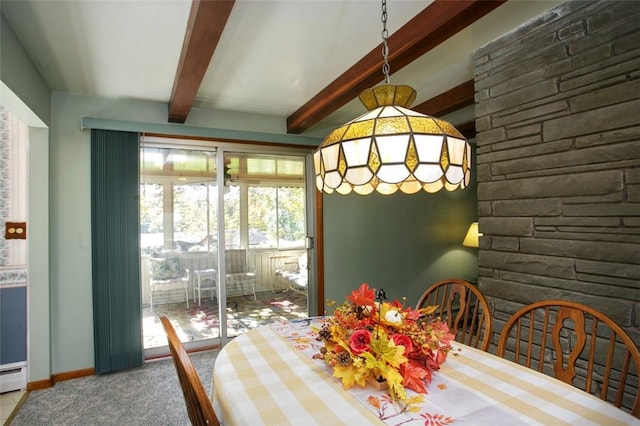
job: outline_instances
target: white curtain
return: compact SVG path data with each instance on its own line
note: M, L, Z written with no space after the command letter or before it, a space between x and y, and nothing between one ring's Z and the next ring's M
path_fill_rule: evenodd
M0 104L0 231L4 236L5 228L5 222L27 222L28 214L28 171L29 131L28 126ZM27 240L7 240L0 237L0 267L7 267L26 266L27 260Z

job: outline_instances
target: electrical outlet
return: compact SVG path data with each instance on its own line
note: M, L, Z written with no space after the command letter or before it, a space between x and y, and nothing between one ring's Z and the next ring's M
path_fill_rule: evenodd
M26 222L6 222L5 239L26 239Z

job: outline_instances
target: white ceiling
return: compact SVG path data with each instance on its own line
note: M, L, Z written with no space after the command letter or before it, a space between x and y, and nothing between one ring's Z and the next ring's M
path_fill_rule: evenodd
M381 42L381 3L376 0L237 0L196 97L194 107L263 114L280 117L284 120ZM1 9L52 90L99 96L169 103L191 6L190 0L1 0ZM416 105L473 78L472 51L557 5L560 1L530 0L510 0L401 70L391 70L391 84L409 84L418 91ZM388 26L390 35L430 4L431 0L387 0ZM320 122L315 128L331 128L364 113L364 107L355 99Z

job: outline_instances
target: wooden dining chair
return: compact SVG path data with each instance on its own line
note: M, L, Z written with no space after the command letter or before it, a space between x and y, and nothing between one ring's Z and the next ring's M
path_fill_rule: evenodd
M416 305L416 309L435 305L439 306L434 314L441 317L446 321L451 333L456 336L456 341L486 351L490 348L492 333L492 315L488 304L482 293L473 285L465 280L457 279L447 279L435 283L424 292Z
M579 303L559 300L547 300L525 306L512 315L505 325L499 337L497 355L556 378L590 393L598 395L602 400L614 403L616 407L622 407L630 411L635 417L640 417L640 395L639 391L640 352L638 347L627 333L611 319L597 310Z
M172 357L178 376L187 408L188 416L192 425L196 426L207 425L220 425L219 421L216 415L211 402L189 357L170 320L166 315L161 315L160 320L166 333Z

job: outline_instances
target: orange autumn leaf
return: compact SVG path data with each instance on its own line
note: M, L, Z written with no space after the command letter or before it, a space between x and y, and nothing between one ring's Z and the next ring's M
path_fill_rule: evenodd
M447 388L446 384L438 384L437 387L442 390L448 389Z
M412 310L411 308L407 308L406 311L406 319L414 321L418 319L421 315L421 311L419 310Z
M375 294L375 290L369 287L367 283L363 283L358 290L354 290L351 295L346 298L351 301L355 304L359 306L369 306L374 305Z
M403 386L414 391L418 393L427 393L424 379L427 375L427 371L422 367L418 364L413 362L409 362L401 365L401 373L403 377Z

